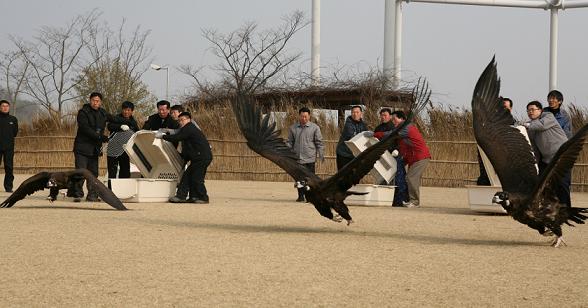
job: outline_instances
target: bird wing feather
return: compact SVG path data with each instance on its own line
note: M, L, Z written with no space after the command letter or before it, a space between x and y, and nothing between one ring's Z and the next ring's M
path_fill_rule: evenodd
M276 128L276 122L269 124L269 115L262 116L261 110L250 96L240 95L231 100L232 107L237 120L238 125L250 149L265 158L270 160L284 170L297 181L301 181L307 178L311 178L320 179L316 175L298 163L296 155L280 136L280 130Z
M102 200L114 208L118 210L127 210L127 209L116 195L94 176L91 172L86 169L77 169L68 173L69 177L83 176L94 189Z
M4 208L8 208L13 206L17 202L23 199L28 195L30 195L40 190L45 190L47 183L51 176L51 173L45 172L40 172L24 181L5 201L0 204L0 207Z
M537 171L535 165L535 159L531 147L519 130L511 125L514 121L510 112L504 108L502 100L499 96L500 86L500 80L497 74L495 59L493 58L481 75L475 87L472 100L473 124L476 141L488 157L498 176L505 192L530 194L538 181Z

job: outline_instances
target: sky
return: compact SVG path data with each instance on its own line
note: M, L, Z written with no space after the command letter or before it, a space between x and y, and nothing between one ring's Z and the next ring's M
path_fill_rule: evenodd
M422 75L427 78L433 91L432 102L445 106L469 108L473 88L478 77L491 58L496 55L498 71L502 81L501 95L514 99L516 115L523 116L526 103L536 99L544 103L548 92L549 58L549 11L534 9L431 4L410 2L403 4L403 19L402 80L410 82ZM201 35L202 29L216 29L223 33L235 30L246 22L256 22L262 30L280 25L282 16L300 9L310 20L312 0L246 0L223 0L115 1L111 0L91 1L56 0L50 1L21 0L17 1L0 0L0 49L11 45L7 35L15 35L29 41L41 26L62 26L75 16L96 8L103 12L101 19L116 27L124 18L129 28L140 25L142 29L152 30L147 42L153 49L153 63L170 67L170 95L172 99L190 93L191 79L174 69L181 65L208 66L219 63L210 50L210 44ZM383 67L384 0L321 0L321 71L342 66L354 71L366 70L372 67ZM585 33L588 28L588 8L577 8L559 11L559 61L558 88L564 95L564 104L571 102L584 107L588 105L588 45ZM310 25L296 34L288 46L289 52L302 52L302 58L294 69L310 72L310 57L311 29ZM147 70L142 78L156 97L165 98L165 71Z

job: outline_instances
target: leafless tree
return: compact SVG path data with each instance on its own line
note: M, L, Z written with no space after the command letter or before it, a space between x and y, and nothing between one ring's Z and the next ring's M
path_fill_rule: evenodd
M25 59L19 52L11 51L0 53L1 57L0 62L0 70L2 83L12 105L11 110L15 115L17 111L18 96L23 92L25 78L29 67L29 63Z
M87 94L93 91L100 91L103 95L103 105L106 110L112 113L117 111L122 101L129 100L139 105L146 104L149 99L153 100L145 84L141 81L141 77L148 67L152 50L146 43L150 32L149 30L143 31L139 25L128 35L125 28L126 24L123 20L117 30L113 32L106 24L97 32L91 34L90 53L92 65L84 69L78 77L81 80L76 89L81 98L80 102L85 102Z
M222 79L219 83L229 88L232 93L245 93L250 94L255 93L268 85L276 75L282 71L289 65L300 57L301 53L289 54L286 49L287 44L294 34L308 24L302 12L296 11L283 18L284 23L276 28L265 31L258 31L256 23L251 22L232 32L224 34L212 29L203 29L203 35L212 45L213 54L221 59L221 63L214 67L220 74ZM207 89L207 85L198 78L199 70L187 65L180 67L180 71L192 77L200 89Z
M31 41L25 41L12 35L10 39L16 48L16 52L24 59L27 68L22 81L22 92L35 102L48 111L55 124L59 125L66 110L67 104L78 99L79 95L75 90L76 85L81 81L77 77L82 70L92 64L88 56L91 33L95 33L97 20L100 14L96 9L84 15L80 15L74 18L63 27L42 27L35 38Z

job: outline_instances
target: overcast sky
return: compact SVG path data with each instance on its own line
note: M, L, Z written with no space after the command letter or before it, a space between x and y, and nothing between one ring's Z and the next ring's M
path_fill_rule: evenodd
M499 73L502 79L502 95L514 99L516 113L521 116L527 102L534 99L544 102L548 89L549 44L549 11L536 9L483 7L413 3L403 3L404 22L402 75L408 82L422 75L428 78L434 93L433 101L440 104L469 107L473 87L478 76L495 53L497 58ZM211 46L201 37L201 28L215 28L222 32L232 31L248 21L256 21L262 29L278 25L284 15L300 9L310 20L312 0L257 0L113 1L79 1L67 0L40 1L22 0L16 1L0 0L0 47L10 46L8 39L9 33L30 40L40 26L61 26L75 16L96 8L103 12L102 19L115 27L125 17L129 26L139 26L152 31L147 43L153 47L154 63L174 67L187 63L196 66L215 64L216 60L207 49ZM347 0L321 0L321 66L330 67L343 65L361 70L376 66L383 67L384 0L355 1ZM564 93L565 101L587 106L588 98L588 41L585 36L588 25L588 7L559 11L559 89ZM310 49L311 27L307 26L295 36L288 48L294 52L302 52L301 70L310 71ZM165 97L165 72L149 70L142 77L156 96ZM170 70L170 96L184 95L191 81L175 70Z

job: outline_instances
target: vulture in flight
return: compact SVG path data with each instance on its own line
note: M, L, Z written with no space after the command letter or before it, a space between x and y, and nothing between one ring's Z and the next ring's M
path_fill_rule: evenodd
M77 182L87 180L90 185L93 185L95 190L100 198L114 208L118 210L126 210L126 208L113 192L97 179L91 172L86 169L76 169L76 170L65 172L56 172L52 173L46 172L41 172L25 180L4 202L0 203L0 207L5 208L12 207L15 203L36 192L48 188L50 189L50 194L48 198L51 202L55 201L60 189L66 189Z
M472 100L473 125L476 141L487 155L501 182L503 191L495 194L492 202L499 204L516 220L536 230L542 235L547 236L555 235L552 246L557 247L565 243L562 237L562 224L573 226L572 223L584 224L588 208L569 207L559 201L555 193L558 183L573 166L586 140L588 131L588 125L584 126L570 139L560 147L553 159L543 172L538 176L535 165L536 161L531 147L523 135L512 125L513 117L503 106L502 100L499 96L500 82L497 73L495 59L493 58L481 75L475 87Z
M419 81L412 91L413 101L406 121L379 142L361 153L329 179L322 179L298 163L296 155L280 136L280 131L276 129L276 122L270 123L269 115L263 116L260 108L255 104L254 99L248 96L240 95L231 100L232 106L238 125L250 148L259 155L271 161L286 171L297 183L298 187L303 188L306 199L315 206L316 210L323 216L333 221L340 222L345 219L348 225L353 221L344 202L346 197L352 194L365 194L348 191L353 185L357 184L373 167L375 163L381 156L399 137L398 132L417 114L423 109L429 100L431 92L426 81ZM332 208L337 214L332 213Z

